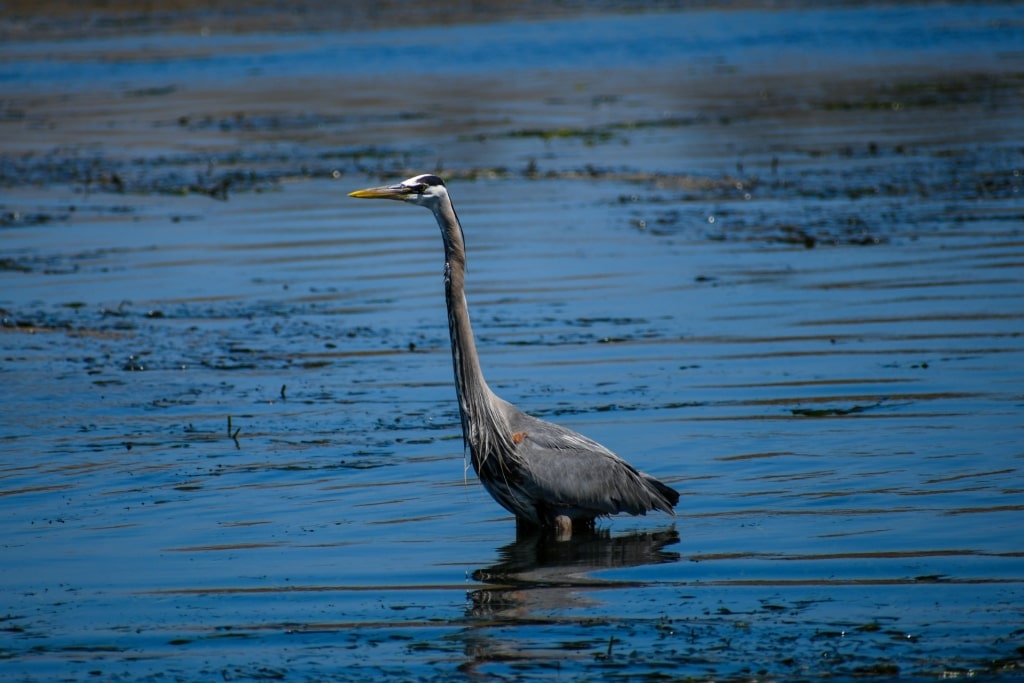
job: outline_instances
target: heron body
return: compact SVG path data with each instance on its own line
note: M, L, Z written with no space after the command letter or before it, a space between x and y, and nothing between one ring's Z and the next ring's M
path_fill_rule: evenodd
M600 444L572 430L529 415L497 396L488 386L481 371L465 295L466 252L462 228L444 183L437 175L418 175L395 185L357 190L350 197L395 199L430 208L441 230L445 254L444 279L454 373L463 434L473 467L486 490L524 526L554 527L564 534L574 526L592 526L595 518L622 513L638 515L657 509L672 514L680 493L637 469Z

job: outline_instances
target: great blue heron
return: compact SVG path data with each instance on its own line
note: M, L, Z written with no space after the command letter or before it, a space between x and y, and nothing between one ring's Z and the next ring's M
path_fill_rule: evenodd
M635 468L603 446L570 429L530 416L498 397L487 385L480 366L464 291L466 256L463 232L443 180L436 176L424 173L394 185L351 191L350 197L400 200L431 209L441 230L445 253L444 281L455 381L465 445L469 448L472 464L484 487L500 505L514 514L520 527L554 527L560 536L570 535L574 523L591 529L596 518L623 512L638 515L657 508L671 514L680 497L677 491Z

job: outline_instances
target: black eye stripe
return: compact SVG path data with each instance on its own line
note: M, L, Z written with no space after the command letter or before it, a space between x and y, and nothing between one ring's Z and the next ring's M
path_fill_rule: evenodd
M445 185L442 179L434 175L426 174L425 175L417 176L408 179L402 183L405 187L407 193L423 194L427 192L433 187L444 187Z
M444 186L444 183L442 179L434 175L424 175L418 179L421 184L425 186Z

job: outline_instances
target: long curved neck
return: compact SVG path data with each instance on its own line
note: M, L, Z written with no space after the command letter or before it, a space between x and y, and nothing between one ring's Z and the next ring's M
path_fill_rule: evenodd
M452 346L453 366L460 404L464 416L468 413L473 414L474 401L467 402L467 398L484 398L489 391L481 370L465 294L466 253L461 228L450 201L445 201L438 209L437 218L442 230L445 252L445 295Z
M445 251L445 266L444 271L445 293L452 350L453 367L464 439L470 450L474 467L478 470L496 444L494 440L505 441L508 430L503 418L495 408L496 399L483 377L470 320L464 286L466 267L466 254L462 230L450 200L446 198L432 209L442 233Z

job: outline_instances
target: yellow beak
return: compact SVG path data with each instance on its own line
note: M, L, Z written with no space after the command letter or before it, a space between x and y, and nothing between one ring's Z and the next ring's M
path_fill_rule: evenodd
M403 200L410 192L410 188L400 185L386 186L362 189L351 192L348 196L356 198L385 199Z

